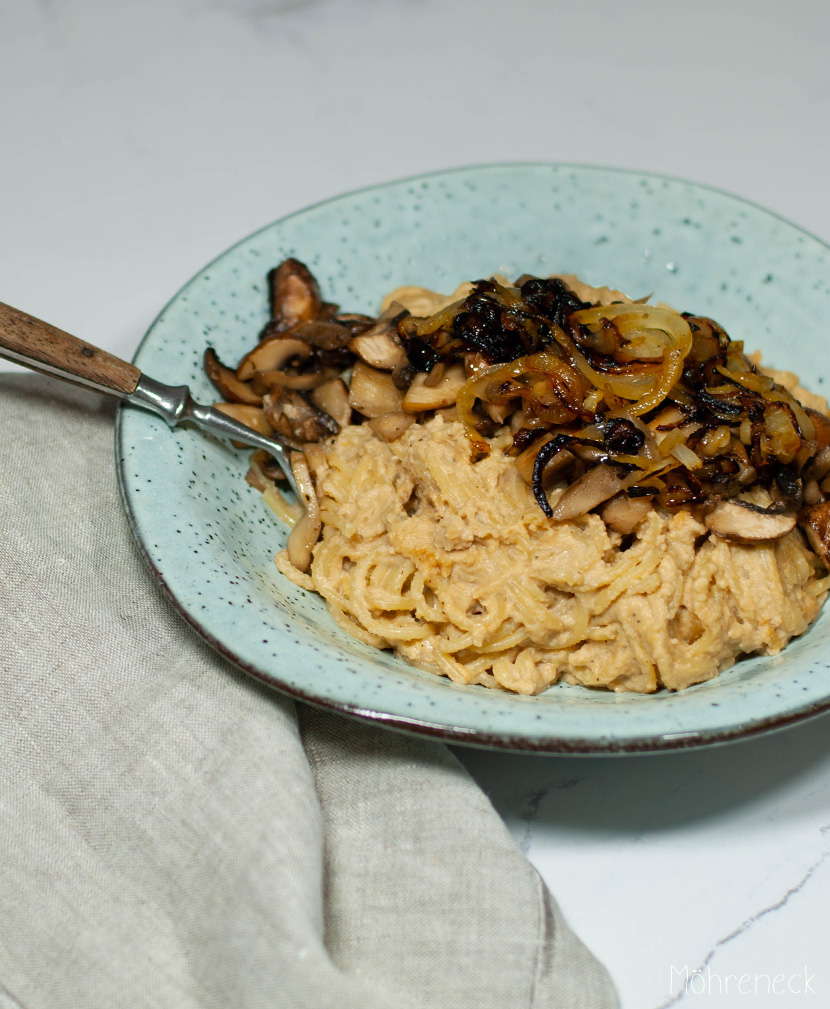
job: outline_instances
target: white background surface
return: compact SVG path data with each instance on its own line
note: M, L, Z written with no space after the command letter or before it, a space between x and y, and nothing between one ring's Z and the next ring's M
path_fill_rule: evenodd
M668 174L716 186L757 202L829 241L830 5L824 0L729 0L551 3L540 0L154 0L0 0L0 298L127 358L164 302L206 261L249 232L286 213L350 189L427 170L500 160L549 160L611 165ZM826 717L776 735L702 752L613 759L550 758L459 751L549 885L578 932L612 971L625 1009L711 1005L830 1006L830 744ZM776 994L767 994L760 974L780 975ZM685 991L683 967L703 974Z

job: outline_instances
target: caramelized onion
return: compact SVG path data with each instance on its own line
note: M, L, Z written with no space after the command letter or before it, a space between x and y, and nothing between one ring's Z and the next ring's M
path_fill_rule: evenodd
M515 463L546 514L557 519L576 517L613 499L607 515L638 516L655 495L664 508L703 503L708 510L756 485L787 500L822 505L830 490L830 420L797 402L783 373L767 374L711 319L626 299L618 292L598 291L565 278L520 277L514 285L496 277L464 285L453 301L421 297L417 310L439 303L439 311L415 317L395 303L379 319L338 313L337 307L322 301L314 278L300 262L290 259L270 275L273 317L259 346L245 355L236 374L208 351L205 370L225 398L256 417L263 402L265 420L272 425L287 423L275 406L285 400L299 417L320 407L348 424L353 407L384 438L395 439L417 412L450 410L462 423L476 451L486 455L489 437L504 425L512 434ZM552 508L544 488L554 478L568 485ZM321 428L315 435L322 438L335 431ZM613 519L622 530L630 518Z

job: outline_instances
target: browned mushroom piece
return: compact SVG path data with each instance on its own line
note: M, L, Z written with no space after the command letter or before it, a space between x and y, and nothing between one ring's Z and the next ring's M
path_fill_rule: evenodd
M313 548L320 536L322 525L319 506L313 481L307 460L302 452L292 452L291 457L292 469L299 493L306 510L304 515L296 522L289 535L286 547L291 564L301 571L307 571L310 566Z
M823 498L820 486L817 479L813 477L806 477L803 481L803 503L807 506L814 505L821 502Z
M825 501L802 509L798 517L799 524L804 532L810 546L826 566L830 569L830 502Z
M248 381L257 373L263 373L281 369L292 360L306 360L312 353L311 347L304 341L293 336L283 335L274 335L263 340L241 359L236 372L237 378L242 381Z
M257 406L262 405L262 396L256 393L248 383L239 380L234 370L227 367L220 362L213 348L208 347L204 354L204 366L206 374L212 383L226 401Z
M505 423L508 418L515 409L515 404L511 402L507 402L503 404L492 404L488 402L482 402L481 406L484 411L496 424L501 425Z
M359 313L340 313L334 316L334 321L349 329L352 336L356 336L368 330L374 326L377 320L373 317Z
M279 369L261 373L257 372L251 381L251 385L254 391L263 395L273 390L282 388L301 391L313 390L328 381L338 373L339 369L335 367L313 369L297 373L292 373Z
M817 455L811 461L806 468L808 474L820 482L830 473L830 447L825 447L819 451Z
M549 434L545 434L535 440L514 459L516 467L522 477L528 485L532 485L536 458L540 450L547 442L551 441L553 436ZM566 470L575 463L576 457L569 451L563 448L554 454L545 464L542 476L543 486L550 486L553 480L560 478Z
M321 312L322 300L318 284L313 275L303 263L296 259L288 258L268 274L272 318L280 331L286 331L300 324L317 319Z
M454 364L447 367L439 382L434 385L427 384L428 373L418 372L404 397L402 408L405 412L415 413L427 410L435 410L450 406L456 402L459 391L466 382L466 375L462 364Z
M552 508L552 518L556 521L565 521L579 517L618 494L623 488L623 479L614 468L606 464L601 463L588 471L568 487Z
M353 334L349 328L335 321L321 320L314 320L298 324L290 331L290 335L303 341L312 347L327 351L336 350L346 348Z
M787 534L795 527L796 515L791 511L782 511L776 508L763 508L750 503L734 499L720 501L704 518L704 523L710 531L721 538L746 542L755 542L777 539Z
M371 328L350 339L348 346L351 351L370 366L383 370L392 371L407 364L407 356L397 331L397 323L406 312L399 303L393 302L382 314Z
M262 472L267 478L275 482L288 484L288 479L280 464L271 456L266 454L266 458L261 465Z
M397 388L390 373L373 368L358 360L353 367L349 391L349 402L352 408L367 417L373 418L387 413L401 411L405 393Z
M415 415L399 411L384 414L371 419L367 422L369 427L381 438L386 441L393 441L400 437L415 421Z
M829 447L830 447L830 419L824 414L810 407L805 407L805 412L814 425L815 429L814 437L818 444L820 452Z
M293 439L300 443L319 441L338 433L339 425L331 416L319 409L298 393L292 390L276 388L263 397L263 406L266 418L276 432Z
M623 535L629 535L653 508L651 497L646 496L632 498L622 492L606 502L601 511L601 517L607 526Z
M319 386L311 392L311 399L315 406L324 411L336 421L341 428L346 426L350 423L352 410L349 400L349 391L344 381L338 377L333 377Z
M264 450L260 449L254 452L250 458L251 467L246 480L260 490L264 489L264 479L280 483L287 483L287 478L282 468L273 457Z
M326 321L333 320L338 315L340 306L337 303L322 301L319 313L319 319L322 321Z
M246 482L256 490L261 493L265 492L267 485L255 467L251 464L245 478Z
M362 360L372 366L383 370L392 371L396 368L401 367L407 363L406 353L398 341L395 332L388 330L376 333L372 330L353 338L349 341L349 349Z

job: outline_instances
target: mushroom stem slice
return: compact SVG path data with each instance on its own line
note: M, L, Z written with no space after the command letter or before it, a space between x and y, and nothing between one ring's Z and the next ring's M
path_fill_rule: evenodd
M773 508L765 509L747 502L733 499L722 501L704 517L704 523L710 531L721 538L746 542L755 542L778 539L786 535L795 527L796 515L790 511L783 511Z
M314 320L300 324L286 334L301 340L311 346L321 350L330 351L342 349L346 347L351 336L351 331L347 326L331 320Z
M551 517L556 521L564 521L576 518L590 511L596 506L613 497L623 489L624 485L623 479L612 466L601 463L591 469L567 488L553 507Z
M830 444L830 418L816 410L808 407L805 411L815 428L814 436L819 445L819 451L826 449Z
M311 392L311 399L315 406L329 414L338 423L341 428L346 427L350 423L352 410L349 400L349 392L345 383L340 377L333 377L322 384Z
M318 318L322 305L322 299L318 285L313 275L303 263L290 257L269 273L269 288L272 318L277 324L280 330L286 330L305 322Z
M311 349L306 342L289 336L276 335L269 337L262 341L251 351L244 356L237 367L236 377L242 381L250 380L257 373L262 373L280 369L293 358L305 361L311 355Z
M405 396L402 406L403 411L413 413L444 408L455 404L460 390L467 381L463 365L455 364L448 367L440 381L434 385L427 384L428 374L420 372L416 375Z
M213 348L209 347L204 352L204 366L207 376L226 401L257 406L262 405L262 396L257 394L248 383L239 380L235 372L220 362Z
M376 417L368 421L368 425L379 437L388 442L396 440L414 423L416 419L414 415L398 411L387 413Z
M294 567L305 573L310 567L313 548L320 536L322 525L318 501L308 463L303 452L291 452L291 464L296 484L306 510L305 514L296 522L289 535L286 547L289 559Z
M799 524L804 532L810 546L826 566L830 569L830 502L824 501L802 509L798 518Z
M391 412L401 411L405 394L395 386L392 375L388 372L376 369L358 360L353 367L349 393L349 402L352 408L367 417L372 418Z
M627 494L621 493L607 501L601 511L601 517L607 526L623 535L629 535L652 509L653 505L650 496L630 498Z
M360 313L339 313L334 316L334 321L340 325L349 329L353 337L367 331L374 326L376 322L376 318Z
M406 353L390 331L376 332L371 330L351 339L348 345L350 350L362 360L373 367L389 371L405 364L407 360Z
M319 409L299 393L286 389L275 389L262 400L266 418L275 431L302 443L320 441L339 432L339 426L335 420L324 411Z
M370 328L352 338L348 345L350 350L363 361L371 366L382 370L391 371L406 364L408 359L397 333L397 322L406 312L398 303L393 302Z
M314 390L338 374L337 369L332 367L298 374L292 374L279 369L261 373L257 372L251 382L253 391L265 393L280 389L305 391Z

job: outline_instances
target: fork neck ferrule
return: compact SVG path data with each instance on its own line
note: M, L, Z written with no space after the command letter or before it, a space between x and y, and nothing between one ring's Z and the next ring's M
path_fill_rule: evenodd
M188 386L170 386L156 381L142 374L133 393L129 396L128 401L136 405L151 409L162 417L171 427L175 427L179 422L187 417L193 401Z

